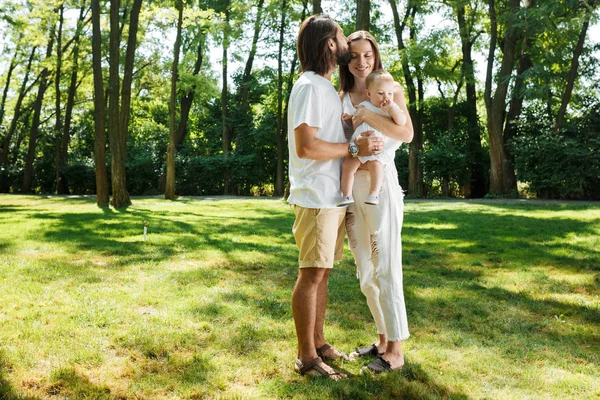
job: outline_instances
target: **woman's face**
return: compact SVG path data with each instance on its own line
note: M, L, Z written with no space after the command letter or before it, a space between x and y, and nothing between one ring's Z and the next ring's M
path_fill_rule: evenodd
M349 64L349 69L356 79L362 80L366 78L373 70L376 61L371 43L368 40L362 39L350 43L349 48L351 55L351 60Z

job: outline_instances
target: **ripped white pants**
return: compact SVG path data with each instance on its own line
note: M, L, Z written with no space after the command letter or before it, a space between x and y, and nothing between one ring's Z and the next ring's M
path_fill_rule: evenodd
M363 203L369 191L370 181L369 171L364 170L357 171L353 189L354 204L348 207L346 218L346 228L349 240L349 246L354 256L361 290L365 296L379 334L386 334L390 341L404 340L409 337L406 309L403 290L401 232L403 217L403 194L398 182L395 166L387 165L384 180L380 193L378 205L368 205Z

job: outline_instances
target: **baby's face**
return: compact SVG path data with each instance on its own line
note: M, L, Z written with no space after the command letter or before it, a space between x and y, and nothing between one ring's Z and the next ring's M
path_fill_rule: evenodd
M369 86L366 92L372 104L380 107L388 105L393 102L394 92L394 82L392 81L380 79L375 79Z

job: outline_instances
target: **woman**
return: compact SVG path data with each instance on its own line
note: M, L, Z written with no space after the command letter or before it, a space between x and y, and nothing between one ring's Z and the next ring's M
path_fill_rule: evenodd
M361 169L356 173L353 194L355 203L348 207L346 226L351 250L355 258L361 290L366 297L369 308L374 318L380 341L367 348L357 349L351 356L377 355L376 359L364 368L376 373L400 369L405 364L400 341L409 337L402 284L401 229L403 217L403 194L398 182L397 171L393 163L385 168L385 175L378 205L365 205L364 201L369 191L369 172L365 169ZM358 31L348 36L348 44L352 59L349 65L340 67L340 94L343 104L343 112L353 116L351 120L344 121L344 127L347 138L351 136L353 129L364 121L388 137L385 146L399 146L401 142L408 143L413 139L413 128L406 105L402 88L397 83L394 92L394 101L408 117L405 126L396 125L392 120L356 105L368 100L366 92L366 78L374 70L382 69L378 46L374 38L367 31Z

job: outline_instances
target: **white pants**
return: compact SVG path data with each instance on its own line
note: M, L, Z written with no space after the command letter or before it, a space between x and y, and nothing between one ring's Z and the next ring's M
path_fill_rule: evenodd
M403 216L403 194L399 185L395 165L391 164L385 168L384 181L380 192L378 205L368 205L363 202L368 194L370 185L370 176L367 170L357 170L353 190L354 204L349 206L346 216L346 229L348 234L350 249L354 256L361 290L366 297L369 308L373 316L379 334L386 334L390 341L404 340L409 337L407 318L403 289L402 264L401 231Z

